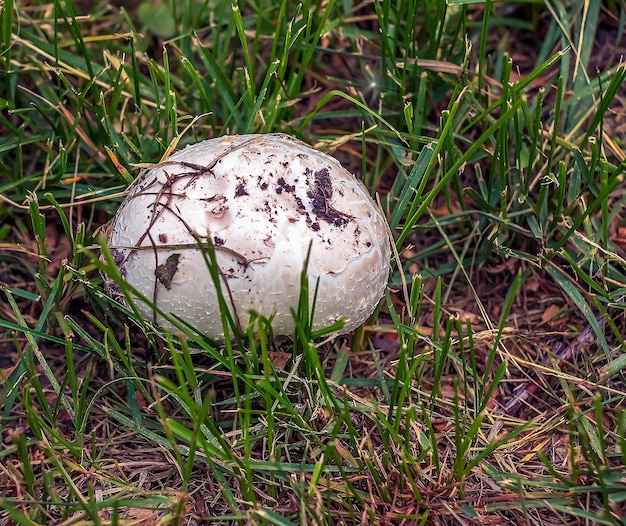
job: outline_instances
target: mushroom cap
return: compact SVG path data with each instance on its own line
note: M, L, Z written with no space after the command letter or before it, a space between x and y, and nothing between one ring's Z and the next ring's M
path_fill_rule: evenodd
M293 335L295 326L291 310L297 310L300 294L300 278L310 246L307 272L310 282L310 302L319 277L313 324L315 331L343 319L346 323L341 332L351 331L360 325L372 314L386 287L390 265L390 241L385 218L363 185L334 158L284 134L225 136L190 145L141 173L131 186L107 233L108 245L123 277L164 312L178 316L214 340L223 340L224 336L217 293L198 242L212 241L220 274L222 292L233 316L244 330L248 326L251 310L272 319L274 335ZM143 302L136 302L140 315L169 329L168 324Z

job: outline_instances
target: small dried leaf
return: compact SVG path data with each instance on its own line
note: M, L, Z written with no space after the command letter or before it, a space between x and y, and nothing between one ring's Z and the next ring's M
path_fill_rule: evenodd
M540 281L538 277L534 275L532 275L527 279L526 283L526 287L527 291L532 292L536 292L539 290L540 286Z
M177 271L179 262L180 254L171 254L167 259L165 263L157 266L155 271L155 275L160 282L164 285L167 290L171 290L171 284L173 277Z
M141 392L140 391L136 391L135 393L135 397L137 402L137 404L140 409L145 411L147 408L148 403L147 405L145 398Z
M541 317L543 323L546 323L551 321L558 315L562 308L558 306L553 304L553 305L548 306L543 313Z
M271 363L276 370L285 370L286 366L288 362L292 357L291 353L287 353L276 351L268 351L268 357Z

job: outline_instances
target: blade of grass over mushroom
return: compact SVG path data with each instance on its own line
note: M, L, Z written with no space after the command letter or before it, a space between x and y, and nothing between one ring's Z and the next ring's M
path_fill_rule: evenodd
M295 338L294 353L303 353L305 362L308 366L307 375L317 379L317 384L328 407L332 407L334 399L323 373L324 369L321 364L317 350L313 342L313 325L319 280L316 283L312 302L310 302L309 281L308 270L312 244L310 243L300 276L300 292L298 306L298 310L291 312L295 322ZM332 328L327 333L324 329L323 334L327 334L334 329ZM344 324L340 320L339 327Z
M135 305L138 302L144 303L159 316L166 320L202 349L231 371L235 385L237 381L251 382L246 373L235 364L233 342L229 339L226 353L219 352L213 345L207 342L205 337L200 330L162 310L148 298L122 278L117 266L111 257L106 245L102 245L102 252L105 256L105 263L91 253L94 264L116 282L130 307L127 312L136 322L141 323L142 318ZM226 331L231 330L237 346L243 349L243 344L240 338L237 327L232 317L220 285L221 279L217 265L214 259L215 253L211 257L211 247L210 243L201 245L201 252L216 284L218 299L222 306L220 311L221 321ZM146 332L151 332L155 329L146 327Z

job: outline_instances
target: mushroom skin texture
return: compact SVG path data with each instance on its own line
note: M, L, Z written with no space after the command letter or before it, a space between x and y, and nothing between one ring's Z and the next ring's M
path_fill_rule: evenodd
M123 278L164 312L180 317L213 340L223 341L224 335L216 289L198 243L212 242L219 271L221 290L232 315L243 330L247 329L251 310L272 319L274 335L294 335L295 325L291 311L298 309L301 275L310 245L307 270L311 301L319 278L313 326L315 331L343 319L345 324L339 333L349 332L361 325L372 313L385 291L390 267L390 235L385 218L365 187L334 158L284 134L222 136L188 146L141 173L129 188L128 194L107 230L107 244ZM137 300L136 305L143 318L169 329L170 325L147 304ZM105 279L108 295L119 295L119 289L113 280Z

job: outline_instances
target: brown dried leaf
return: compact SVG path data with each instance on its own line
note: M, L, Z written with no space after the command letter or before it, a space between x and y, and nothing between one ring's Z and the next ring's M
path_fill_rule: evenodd
M164 285L167 290L171 290L171 284L173 277L178 270L178 266L180 255L176 253L169 256L164 264L158 265L155 271L155 275L160 282Z
M556 316L560 313L561 309L559 306L552 304L545 309L541 316L542 323L547 323L553 321Z
M285 370L286 366L288 362L292 356L290 353L286 353L277 351L268 351L268 357L271 363L275 369L280 370Z

